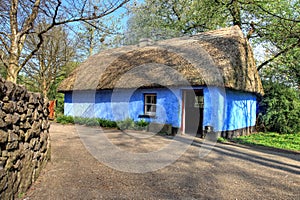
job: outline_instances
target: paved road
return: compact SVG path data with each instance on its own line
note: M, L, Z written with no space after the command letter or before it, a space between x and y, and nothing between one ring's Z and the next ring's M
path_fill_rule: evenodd
M103 133L99 133L99 129L82 127L76 128L70 125L64 125L52 124L50 131L52 144L52 158L43 171L38 179L25 195L23 199L101 199L252 199L300 199L300 154L292 154L232 145L216 144L211 152L203 158L199 158L199 152L204 148L209 149L209 147L202 144L202 140L198 139L188 146L188 150L173 163L155 171L149 171L149 166L153 161L149 156L149 162L143 161L145 168L132 168L133 163L138 165L142 163L131 161L123 171L119 171L124 165L120 155L114 155L109 148L111 144L126 152L145 154L152 152L158 152L163 145L170 144L173 140L157 136L148 135L144 133L125 134L114 130L107 130ZM100 150L119 159L121 168L117 170L107 166L109 159L101 162L91 155L90 152L99 152ZM110 144L106 144L101 141L97 147L91 147L81 141L88 141L89 133L105 135ZM136 170L147 169L146 172L136 173L129 173L130 169ZM119 163L116 158L114 163ZM78 130L82 139L78 136ZM154 168L161 165L153 165ZM146 137L139 137L139 134Z

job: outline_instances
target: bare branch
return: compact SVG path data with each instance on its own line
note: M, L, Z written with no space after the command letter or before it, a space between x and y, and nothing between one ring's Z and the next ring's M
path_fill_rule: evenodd
M47 27L47 28L43 30L39 33L38 34L39 41L37 45L36 44L36 48L32 51L30 52L32 53L28 54L24 61L20 64L19 69L22 69L26 64L40 48L43 43L44 39L43 41L43 34L45 34L47 32L56 25L56 18L58 14L58 10L61 5L61 1L59 0L58 1L58 3L55 9L54 18L53 16L52 24Z
M4 57L1 53L0 58L1 62L4 64L5 68L8 68L8 65L7 60L6 60L2 57Z
M0 34L0 40L2 44L3 44L6 51L9 52L9 48L6 42L2 36Z
M24 34L29 33L27 32L33 28L33 24L38 14L40 2L40 0L36 0L32 9L32 11L28 18L26 20L22 29L20 33L20 37L22 37Z
M8 34L5 32L1 32L0 30L0 34L5 36L8 37Z
M54 25L60 25L74 22L85 21L89 21L101 18L110 14L114 12L120 8L128 2L131 0L125 0L120 3L121 4L115 5L117 4L111 4L109 8L105 11L97 15L96 14L91 16L85 17L80 17L72 19L62 21L54 23L56 24Z
M14 0L10 0L6 10L7 10L7 23L1 24L0 28L5 31L0 32L0 43L3 44L3 50L8 51L7 66L8 75L7 79L16 82L16 79L19 72L38 51L41 47L44 41L44 34L51 30L55 26L63 25L74 22L84 22L89 23L89 21L101 18L110 14L120 8L130 0L119 0L109 1L109 3L99 3L103 8L99 9L96 5L90 4L88 0L83 0L79 2L70 1L70 4L63 5L61 0L53 0L49 1L43 0L30 0L24 1ZM32 50L28 51L26 50L27 38L32 33L34 33L38 39L36 46L31 48ZM35 32L34 25L38 23L40 18L50 24L40 31ZM73 6L71 2L74 2L75 12L71 11L70 6ZM0 18L5 19L4 15ZM21 59L23 55L25 59ZM90 5L93 7L88 7Z
M105 31L107 32L105 33L111 34L113 33L109 31L109 32L106 30L88 21L84 21L84 23L85 23L92 27L96 29L104 32Z
M81 10L80 14L81 12L81 17L83 12L84 13L85 8L87 1L88 0L85 0L82 6Z

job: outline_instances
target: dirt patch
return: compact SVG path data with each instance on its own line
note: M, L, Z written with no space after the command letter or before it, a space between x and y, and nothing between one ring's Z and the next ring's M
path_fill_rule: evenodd
M38 179L22 199L130 199L299 199L300 193L300 154L289 154L240 146L216 144L211 152L203 158L199 158L199 149L203 147L200 139L195 140L184 154L172 164L159 170L146 173L127 173L110 168L97 160L87 151L80 139L74 126L53 124L50 130L52 146L52 158ZM133 139L132 136L125 135L115 130L107 130L106 134L113 144L124 150L143 153L154 150L159 146L170 142L170 138L163 138L159 136L151 136L148 140L144 138Z

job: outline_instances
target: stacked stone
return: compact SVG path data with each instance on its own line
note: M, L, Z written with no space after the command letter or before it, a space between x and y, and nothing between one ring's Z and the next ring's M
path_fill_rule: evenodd
M24 87L22 87L0 78L0 161L0 199L12 199L17 195L24 193L29 188L31 184L37 177L41 169L49 158L50 150L49 128L50 124L48 120L48 102L40 94L28 92Z

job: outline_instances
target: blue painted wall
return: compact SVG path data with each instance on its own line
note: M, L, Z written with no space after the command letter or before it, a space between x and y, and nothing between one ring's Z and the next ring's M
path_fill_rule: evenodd
M204 112L203 127L208 125L213 126L215 131L235 130L247 127L254 126L256 122L257 99L254 94L237 91L235 91L217 87L208 87L204 89Z
M116 121L125 119L129 117L136 121L140 120L139 115L144 115L144 93L157 93L157 111L156 118L150 119L145 119L146 121L170 124L175 127L181 127L182 95L182 89L189 89L187 88L156 88L156 89L118 90L84 91L77 91L65 93L65 102L64 107L65 111L65 115L89 117L95 117L108 119ZM208 125L213 126L215 131L235 130L255 125L256 119L256 97L254 94L235 91L217 87L196 87L193 89L203 89L204 97L204 106L203 127Z
M205 126L213 126L215 131L222 131L223 126L225 122L226 104L226 92L224 88L214 87L207 87L203 89L204 93L204 105L203 130Z
M224 126L223 126L222 130L234 130L246 127L250 127L255 125L256 121L257 101L257 99L255 95L250 93L245 93L234 91L227 91L226 94L227 103L227 107Z
M181 120L181 94L180 89L172 88L167 89L165 88L158 88L156 89L147 89L127 90L123 89L115 90L89 91L75 91L72 93L65 93L65 100L64 109L65 115L75 116L103 118L116 121L123 120L130 117L136 121L143 119L150 122L155 122L164 124L170 124L175 127L179 127ZM157 109L155 118L139 118L140 115L144 115L144 93L157 93Z

